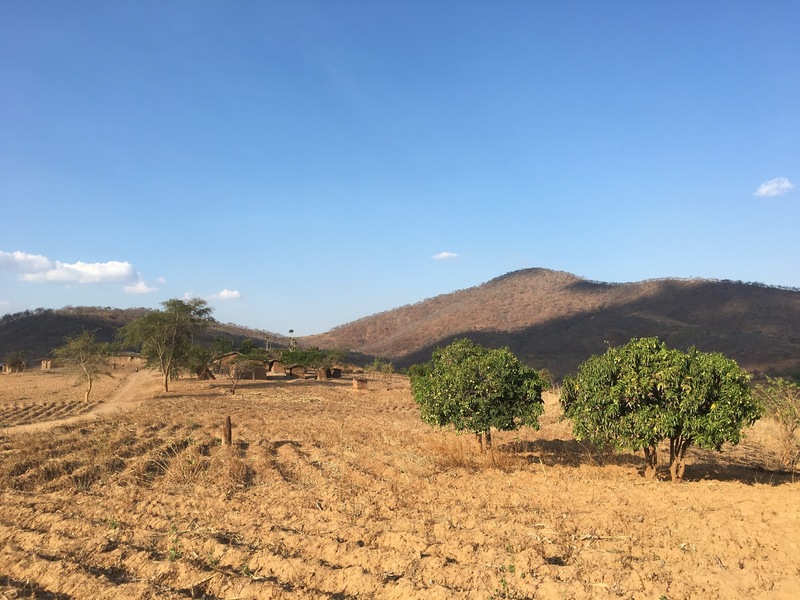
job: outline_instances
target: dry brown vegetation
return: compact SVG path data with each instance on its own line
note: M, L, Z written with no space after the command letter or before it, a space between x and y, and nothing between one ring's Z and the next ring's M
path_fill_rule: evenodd
M307 341L329 347L344 347L364 354L381 356L403 366L428 360L436 345L445 346L456 337L467 337L487 347L507 346L529 366L548 369L558 377L575 371L590 355L603 353L609 344L622 345L634 337L658 336L670 346L684 350L693 345L702 350L722 352L748 370L800 376L800 291L729 281L664 279L622 284L611 284L587 281L572 274L541 269L527 269L507 274L475 287L450 293L343 325Z
M371 375L366 390L354 390L349 380L244 381L235 397L223 383L180 379L169 394L159 392L157 375L138 379L141 404L66 425L0 430L0 597L27 598L796 598L800 593L800 509L797 502L800 485L787 473L775 471L774 423L759 421L743 444L720 454L694 451L684 484L644 481L640 474L641 456L600 452L573 440L550 394L541 430L496 434L494 453L482 455L471 437L433 430L421 423L404 377ZM67 403L82 393L58 372L0 376L5 424L35 418L22 409L28 404ZM113 407L131 395L122 372L97 384L99 407ZM227 448L221 440L225 416L233 421L233 445ZM33 397L47 389L50 400Z

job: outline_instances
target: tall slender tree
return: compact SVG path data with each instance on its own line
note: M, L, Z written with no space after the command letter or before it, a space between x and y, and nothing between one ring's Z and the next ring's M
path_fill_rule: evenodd
M162 302L163 310L153 312L122 327L118 334L120 340L125 346L138 347L150 364L158 367L163 377L164 391L168 393L170 379L178 375L182 369L186 368L191 358L195 335L214 321L211 316L212 310L203 299L194 298L189 300L172 299Z
M101 375L108 374L108 357L110 353L109 344L97 341L93 333L85 330L80 334L67 340L64 345L55 349L53 353L56 359L64 365L75 370L81 374L81 379L85 379L85 390L84 401L89 401L94 381Z

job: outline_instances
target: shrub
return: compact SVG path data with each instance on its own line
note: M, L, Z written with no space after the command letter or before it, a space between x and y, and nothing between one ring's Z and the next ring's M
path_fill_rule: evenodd
M523 365L508 348L488 349L462 338L443 349L436 349L429 364L409 369L413 396L419 406L422 420L433 426L451 426L458 431L472 431L488 449L491 445L491 429L514 430L524 425L538 428L538 419L543 411L542 390L548 385L537 372Z
M656 338L632 339L625 347L609 348L605 354L591 357L579 367L578 375L565 377L560 397L565 416L572 419L575 437L599 444L644 451L646 461L645 474L649 479L655 477L657 466L657 445L667 438L670 443L670 471L673 482L681 480L684 476L686 451L692 443L703 448L720 450L724 443L738 444L743 428L751 424L761 416L761 405L750 393L748 383L749 377L734 361L716 353L704 353L692 348L685 352L670 349Z
M800 386L782 378L768 378L768 383L757 386L756 393L764 404L767 413L777 421L780 428L780 444L779 461L782 467L793 469L800 456L800 448L798 447L797 432L800 427Z

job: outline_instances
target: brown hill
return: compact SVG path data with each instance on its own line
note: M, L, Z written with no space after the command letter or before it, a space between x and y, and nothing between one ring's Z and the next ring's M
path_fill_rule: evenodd
M573 371L591 354L603 353L608 344L619 345L634 337L658 336L672 346L683 349L693 345L704 351L719 351L733 358L748 370L786 375L800 373L800 291L732 281L664 279L622 284L591 282L571 274L543 269L527 269L506 274L479 286L447 294L342 325L325 334L303 339L306 344L346 347L362 354L387 358L400 367L429 359L432 349L459 337L467 337L488 346L507 346L531 366L550 369L557 377Z
M92 331L99 341L112 342L118 329L126 324L147 314L151 310L143 308L120 309L105 307L67 307L59 309L35 309L0 317L0 363L9 353L23 351L30 362L49 356L53 349L64 344L66 338L78 335L84 330ZM214 323L202 335L201 343L210 343L218 336L229 336L237 345L248 338L258 343L262 342L267 338L278 344L285 342L285 338L280 335L233 324Z
M719 351L737 360L744 368L762 373L800 377L800 291L732 281L664 279L622 284L592 282L571 274L543 269L527 269L506 274L479 286L447 294L341 325L328 333L299 339L302 346L341 347L350 349L357 363L375 356L391 360L398 368L428 360L433 349L461 336L491 347L508 346L530 366L549 369L557 378L574 371L589 355L603 352L608 344L621 345L633 337L658 336L672 346L684 349L692 345L706 351ZM60 310L40 309L0 317L0 361L11 352L24 350L31 360L47 356L53 348L85 329L95 332L100 340L111 341L117 328L147 313L147 309L121 309L90 307L68 307ZM229 335L237 344L247 337L259 342L267 337L280 346L286 340L280 335L231 324L216 324L203 337L209 342L219 335Z

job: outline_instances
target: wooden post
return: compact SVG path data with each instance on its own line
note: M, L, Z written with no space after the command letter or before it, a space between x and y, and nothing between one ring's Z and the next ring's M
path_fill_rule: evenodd
M227 416L225 420L224 429L224 442L226 446L231 446L232 442L232 430L231 417Z

